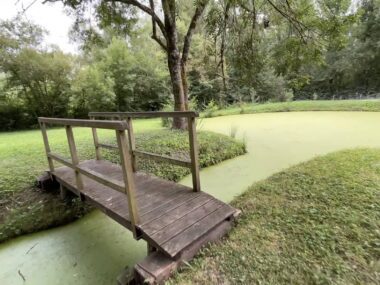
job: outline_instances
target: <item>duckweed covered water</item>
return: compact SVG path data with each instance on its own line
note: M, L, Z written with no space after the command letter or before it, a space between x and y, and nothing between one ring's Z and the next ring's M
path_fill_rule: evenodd
M228 134L234 129L237 130L237 138L246 140L248 154L203 170L201 174L201 183L203 190L225 201L229 201L235 196L240 194L251 184L293 164L310 159L315 156L346 148L363 147L380 147L380 113L330 112L301 112L297 113L274 113L230 116L204 119L200 125L202 129ZM114 284L116 277L126 265L132 265L145 256L146 248L145 242L133 240L131 233L98 211L95 211L84 218L69 225L18 238L0 245L0 283L5 285L34 284ZM192 180L188 176L181 183L190 185Z

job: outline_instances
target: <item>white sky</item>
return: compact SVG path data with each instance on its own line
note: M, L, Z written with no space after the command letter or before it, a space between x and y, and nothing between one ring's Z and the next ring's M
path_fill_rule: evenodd
M49 33L46 37L46 43L58 45L63 51L67 52L76 53L78 49L74 43L70 43L68 34L71 26L74 20L65 14L63 6L60 2L56 3L50 3L42 4L42 0L36 0L36 2L22 15L27 19L45 28ZM0 0L0 19L10 19L17 15L20 12L34 2L34 0ZM355 6L361 0L352 0L351 5L351 9L355 10Z
M77 51L76 47L74 43L70 43L68 34L71 26L74 20L65 14L62 3L50 3L42 4L42 0L37 0L23 15L26 19L39 25L46 29L49 33L46 37L46 43L58 45L63 51L74 53ZM0 0L0 19L4 20L13 18L15 16L25 8L29 6L35 0Z

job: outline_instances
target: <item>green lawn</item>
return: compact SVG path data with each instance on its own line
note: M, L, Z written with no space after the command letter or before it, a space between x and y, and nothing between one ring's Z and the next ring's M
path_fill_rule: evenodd
M23 233L28 233L66 223L83 215L91 209L75 199L66 203L60 200L57 193L44 193L35 186L36 179L48 168L41 135L39 130L0 133L0 242ZM136 120L134 126L136 133L136 144L138 148L155 153L184 158L188 158L188 138L187 133L162 129L160 120ZM202 168L245 153L245 145L227 136L210 132L198 132L200 164ZM189 169L143 159L137 160L140 170L146 171L167 179L177 181L190 173ZM74 133L80 158L85 159L95 158L95 153L92 138L91 129L75 128ZM64 129L50 129L48 132L50 145L53 151L69 157L69 153ZM98 130L100 141L116 144L114 131ZM115 162L119 161L118 153L102 149L104 158Z
M337 152L294 166L250 187L245 193L233 201L233 205L243 211L237 225L222 243L212 245L204 250L181 274L177 274L170 282L174 284L380 284L380 149L357 149Z
M313 101L298 101L275 103L253 104L242 104L238 106L233 106L220 110L209 110L202 113L202 117L211 117L231 115L256 113L275 112L305 111L372 111L376 112L380 111L380 100L317 100Z

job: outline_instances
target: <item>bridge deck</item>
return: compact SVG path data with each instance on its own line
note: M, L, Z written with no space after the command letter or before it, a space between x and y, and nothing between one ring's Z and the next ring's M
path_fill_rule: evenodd
M140 216L140 221L137 227L140 233L141 237L170 257L176 257L184 250L227 219L231 218L237 210L204 192L193 192L191 188L162 179L140 172L134 172L136 191L137 208ZM89 178L83 176L83 188L80 192L84 198L122 225L130 229L132 228L129 215L127 198L126 194L112 189ZM123 182L122 170L120 166L104 160L89 160L78 163L81 167L98 172L110 178ZM65 166L56 169L52 173L61 184L75 193L79 194L76 183L74 170Z

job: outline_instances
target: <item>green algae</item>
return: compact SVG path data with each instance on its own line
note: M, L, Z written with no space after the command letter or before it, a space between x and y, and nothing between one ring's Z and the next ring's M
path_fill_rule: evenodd
M289 166L309 159L315 156L346 148L365 147L380 147L380 135L378 124L380 113L358 112L301 112L299 113L272 113L230 116L206 119L200 124L202 129L228 134L233 129L237 130L237 138L244 139L247 145L248 154L221 163L201 171L201 182L203 190L225 201L229 201L244 191L253 183ZM25 284L114 284L115 278L125 266L133 264L144 257L146 253L146 244L142 241L134 241L130 233L100 212L95 212L82 219L69 225L15 239L0 246L0 284L24 284L23 277L26 279ZM192 178L188 177L180 182L190 185Z

